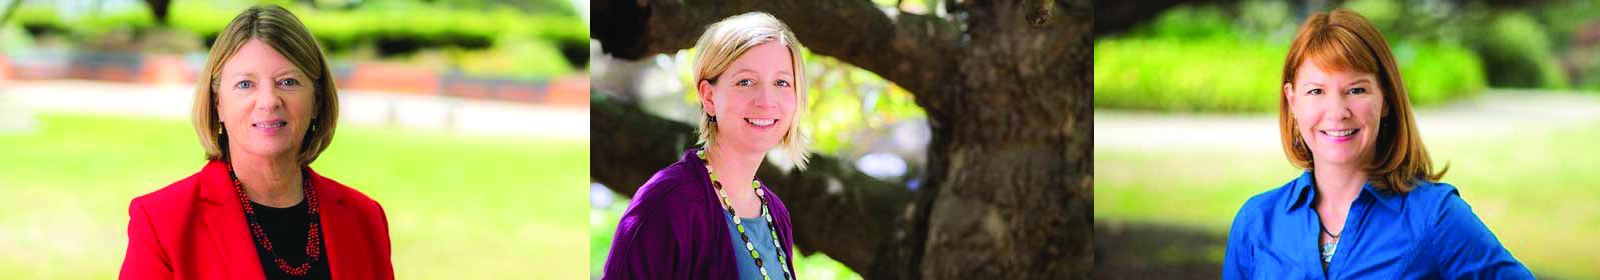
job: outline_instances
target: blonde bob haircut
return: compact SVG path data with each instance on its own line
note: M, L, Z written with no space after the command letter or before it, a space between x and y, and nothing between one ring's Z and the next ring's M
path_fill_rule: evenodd
M800 121L808 110L806 105L808 89L800 43L795 37L789 27L771 15L761 12L750 12L730 17L710 25L698 41L695 47L699 53L693 63L695 83L706 81L715 85L717 78L738 58L754 47L763 43L774 42L781 44L789 50L793 66L796 106L793 119ZM781 141L780 148L787 156L787 163L799 169L805 169L807 162L807 147L800 123L794 121ZM708 112L702 112L699 124L699 143L707 145L716 145L717 127Z
M1379 125L1374 154L1364 167L1370 177L1370 181L1376 189L1405 193L1414 188L1419 181L1438 182L1448 168L1435 173L1428 153L1422 142L1410 107L1409 98L1392 51L1377 28L1361 15L1345 9L1338 9L1328 13L1317 13L1308 17L1294 38L1278 86L1294 83L1298 69L1306 60L1327 71L1352 71L1374 74L1378 79L1384 110ZM1288 101L1281 91L1276 91L1279 98L1279 112L1280 136L1285 154L1294 166L1307 170L1314 169L1313 154L1305 144L1290 110Z
M276 5L250 7L232 20L219 35L212 47L203 72L197 82L192 111L193 124L209 161L229 161L228 136L216 110L219 77L223 62L227 61L249 40L258 39L282 55L299 69L308 78L314 92L314 109L310 127L302 140L297 158L300 165L309 165L330 145L336 126L338 107L336 87L331 77L331 71L318 44L298 18L288 11Z

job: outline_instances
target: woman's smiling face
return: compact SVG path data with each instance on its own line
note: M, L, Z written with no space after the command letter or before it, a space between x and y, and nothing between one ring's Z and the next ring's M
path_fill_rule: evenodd
M1364 166L1374 153L1372 147L1376 141L1380 123L1384 111L1383 94L1377 75L1345 70L1329 71L1308 58L1299 65L1293 83L1283 85L1283 92L1296 123L1296 129L1312 154L1314 166L1335 166L1357 167Z
M273 157L297 154L314 115L315 91L311 82L301 70L270 46L259 39L250 39L230 58L222 66L216 91L216 110L224 125L229 142L227 148L234 157L243 154L266 157Z
M703 110L716 117L716 144L748 152L765 152L780 143L793 123L797 100L792 58L787 47L779 43L767 42L753 47L733 61L725 72L716 77L716 82L701 81L698 86Z

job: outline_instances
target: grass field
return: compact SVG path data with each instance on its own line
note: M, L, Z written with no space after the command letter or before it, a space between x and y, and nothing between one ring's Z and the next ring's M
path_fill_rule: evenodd
M1511 128L1508 133L1492 133L1459 137L1424 137L1435 163L1449 163L1450 170L1443 180L1456 186L1465 200L1514 255L1542 277L1600 279L1600 243L1593 239L1600 234L1600 180L1600 151L1593 144L1600 135L1600 124L1588 125L1535 128ZM1279 147L1274 145L1248 149L1201 147L1155 147L1148 149L1114 149L1097 146L1094 152L1095 178L1095 216L1097 220L1172 225L1225 236L1234 215L1249 197L1282 185L1300 174L1285 159ZM1220 265L1221 251L1208 256Z
M457 135L449 132L380 127L343 126L330 147L312 166L320 173L359 190L383 204L389 218L395 273L401 279L580 279L587 276L587 259L570 257L587 252L587 245L576 241L587 237L589 227L585 222L588 142L581 139L532 139ZM107 279L116 277L126 246L127 207L131 198L150 192L196 172L204 164L202 151L189 122L182 120L47 114L38 116L39 131L0 134L0 274L0 278L33 279Z

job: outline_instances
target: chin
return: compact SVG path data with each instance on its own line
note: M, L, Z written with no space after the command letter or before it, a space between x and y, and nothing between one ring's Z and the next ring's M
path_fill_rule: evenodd
M289 143L274 143L269 140L258 142L244 145L246 150L252 154L267 156L274 156L292 152L296 149Z
M1354 162L1356 161L1356 157L1353 153L1333 152L1314 153L1313 157L1316 158L1318 163L1329 164L1343 165Z
M765 152L775 147L778 142L764 139L750 139L746 141L738 141L738 143L724 143L726 144L730 144L729 146L739 147L739 149L749 151L756 151Z

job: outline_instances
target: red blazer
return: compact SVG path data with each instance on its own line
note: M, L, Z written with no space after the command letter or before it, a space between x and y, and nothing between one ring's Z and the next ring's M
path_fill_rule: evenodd
M131 219L128 228L129 242L120 274L120 279L264 279L264 274L238 198L226 166L223 162L212 161L196 174L149 194L133 199L129 211ZM335 279L393 279L389 234L385 213L378 203L361 193L311 171L312 185L319 197L324 249L331 275Z

